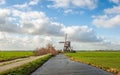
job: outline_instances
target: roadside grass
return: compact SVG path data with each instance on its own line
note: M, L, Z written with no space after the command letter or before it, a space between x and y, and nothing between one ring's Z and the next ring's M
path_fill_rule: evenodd
M33 55L33 52L31 51L1 51L0 54L0 62L5 61L11 60L19 58L23 58L28 57Z
M68 53L64 54L66 55L72 59L73 60L85 63L91 65L95 66L96 67L100 68L109 72L115 73L116 74L120 73L120 52L78 52L74 53Z
M43 57L29 63L25 64L22 66L9 70L2 73L0 75L30 75L30 73L31 73L37 69L39 67L50 58L53 56L49 54L50 55L47 55Z

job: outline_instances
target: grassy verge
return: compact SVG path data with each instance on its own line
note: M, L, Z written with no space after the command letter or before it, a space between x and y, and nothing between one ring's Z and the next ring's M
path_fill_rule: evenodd
M105 70L109 72L113 72L112 73L120 75L120 52L78 52L76 53L67 53L65 54L73 60L85 63L99 68Z
M53 57L51 55L47 55L34 61L26 64L22 66L9 70L2 73L0 75L28 75L38 68L39 67L51 57Z
M33 52L31 51L4 51L0 52L0 62L3 61L14 60L12 59L22 58L30 56L34 55L33 54Z

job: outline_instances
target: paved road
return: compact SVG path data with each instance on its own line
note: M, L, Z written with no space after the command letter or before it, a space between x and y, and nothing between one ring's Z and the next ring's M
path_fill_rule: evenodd
M65 56L61 54L59 55L58 55L52 58L46 62L43 66L39 68L34 72L30 75L114 75L112 74L111 74L102 70L88 65L81 63L75 62L70 60Z

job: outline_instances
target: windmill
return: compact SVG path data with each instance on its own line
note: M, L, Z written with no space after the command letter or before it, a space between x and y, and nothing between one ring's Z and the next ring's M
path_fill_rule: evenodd
M65 41L61 41L58 43L63 43L64 45L63 51L66 52L72 52L73 51L71 47L71 43L72 42L68 41L67 37L68 37L66 33L65 37Z

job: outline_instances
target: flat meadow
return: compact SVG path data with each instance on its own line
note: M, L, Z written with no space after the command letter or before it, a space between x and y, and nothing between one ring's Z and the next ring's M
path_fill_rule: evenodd
M11 60L15 59L20 58L28 57L33 55L33 52L31 51L0 51L0 62L3 61Z
M120 71L120 52L78 52L74 53L67 53L65 54L73 60L77 61L91 65L92 65L96 67L98 67L105 70L110 71L108 70L112 71L111 70L116 72L113 73ZM116 70L118 71L115 71Z

